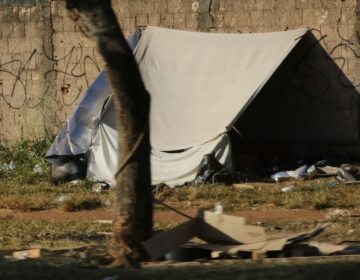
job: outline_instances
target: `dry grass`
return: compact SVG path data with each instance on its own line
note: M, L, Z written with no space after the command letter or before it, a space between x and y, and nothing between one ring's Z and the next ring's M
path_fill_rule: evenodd
M347 186L337 183L334 178L317 180L277 183L248 183L254 186L254 189L242 189L235 186L209 185L186 187L172 189L168 188L157 190L154 197L166 202L179 202L179 207L183 208L195 206L206 209L212 208L215 203L220 202L226 211L250 209L269 209L273 208L294 209L311 209L320 210L330 208L336 208L355 209L360 207L360 186ZM96 194L91 189L91 182L86 181L76 185L64 184L55 187L51 185L48 180L49 167L43 159L45 153L51 140L32 143L24 141L11 149L7 149L0 146L0 162L8 163L12 160L16 167L14 171L0 171L0 209L15 209L23 211L58 209L66 211L78 211L103 207L101 202L109 199L109 193ZM294 183L297 184L297 191L292 193L282 193L281 188ZM35 164L41 165L44 171L42 175L36 174L32 170ZM59 202L59 198L63 196L67 197L63 202Z
M226 211L253 209L270 209L274 208L291 209L310 209L321 210L331 208L355 209L360 207L360 186L338 184L334 187L328 185L328 180L317 180L296 182L298 191L291 193L282 193L280 188L295 182L281 183L253 183L255 189L240 189L234 186L212 185L195 186L171 189L167 188L157 192L154 197L165 202L178 202L181 208L196 206L205 209L211 209L215 203L220 202ZM32 176L30 182L24 179L24 174L13 173L12 177L8 176L0 182L0 209L14 209L26 211L58 209L66 211L76 211L94 209L103 207L102 202L110 197L109 192L98 194L91 190L92 183L85 181L75 186L69 183L56 186L49 185L46 177L37 178L35 184ZM67 197L63 202L59 202L59 198L63 196Z
M325 180L321 180L274 183L251 183L255 189L241 189L235 186L213 185L194 186L175 189L166 189L154 195L158 200L177 202L190 202L190 205L198 203L198 205L205 209L213 207L214 203L220 202L226 211L253 209L269 209L273 208L294 209L311 209L320 210L330 208L339 208L352 209L360 207L360 187L355 185L351 186L337 183L335 187L329 185L329 179ZM295 183L297 186L297 191L290 193L282 193L281 188Z
M51 248L66 247L88 245L95 245L104 244L104 236L99 234L99 232L104 232L109 230L109 225L91 223L89 222L65 222L43 221L15 220L10 218L0 219L0 250L18 249L34 247Z
M102 207L101 201L109 198L109 193L94 193L91 189L92 182L85 181L75 185L70 183L54 186L48 182L46 177L39 178L39 180L36 184L27 182L23 183L18 181L18 174L11 171L12 175L11 179L9 174L7 174L8 178L0 182L0 209L8 209L24 211L47 210L54 209L58 209L66 211L75 211L95 209Z

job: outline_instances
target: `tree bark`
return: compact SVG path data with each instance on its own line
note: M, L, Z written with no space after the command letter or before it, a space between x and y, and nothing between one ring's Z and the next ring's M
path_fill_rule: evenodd
M96 40L98 49L106 63L106 72L112 88L115 99L118 136L118 160L120 169L117 175L117 184L115 188L113 231L112 239L109 243L109 253L115 258L115 262L119 265L124 264L124 256L129 255L138 258L142 258L146 255L140 243L152 236L152 203L150 165L149 120L150 97L144 86L137 64L118 23L115 15L112 9L110 0L67 0L67 7L73 15L73 19L81 24L83 30Z

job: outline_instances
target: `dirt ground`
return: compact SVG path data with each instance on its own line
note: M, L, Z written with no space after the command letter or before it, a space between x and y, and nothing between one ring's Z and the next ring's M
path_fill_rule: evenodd
M109 220L112 218L112 214L111 210L98 209L98 210L81 211L75 212L53 211L20 212L16 211L11 213L14 219L27 220L36 220L59 221L86 221L105 220ZM260 221L287 220L298 220L315 221L325 219L325 211L298 210L271 209L273 210L258 210L238 211L227 213L231 215L245 217L249 223ZM154 221L161 224L178 223L185 221L187 219L180 215L171 211L158 211L160 210L154 212ZM195 217L198 209L190 209L182 211L184 214Z

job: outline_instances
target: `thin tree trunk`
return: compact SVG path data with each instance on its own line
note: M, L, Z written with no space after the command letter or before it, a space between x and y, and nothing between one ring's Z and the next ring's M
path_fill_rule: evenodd
M149 117L150 97L144 86L137 64L122 32L112 9L110 0L67 0L67 7L86 33L90 34L96 40L99 51L106 63L107 78L109 79L115 98L118 136L118 159L120 171L117 177L117 185L115 189L113 236L109 244L109 251L119 265L123 264L123 257L129 254L137 258L145 256L141 243L152 235L152 198L150 184L150 151L148 123Z

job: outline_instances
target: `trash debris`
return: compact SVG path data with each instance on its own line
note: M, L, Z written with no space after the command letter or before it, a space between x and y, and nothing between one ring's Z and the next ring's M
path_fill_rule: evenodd
M235 189L244 190L250 190L255 189L255 187L249 184L233 184L233 187L237 188Z
M143 246L151 258L156 259L172 252L180 252L176 251L194 237L197 237L202 240L208 242L207 244L193 244L189 247L212 251L214 256L218 256L224 253L230 255L235 255L241 252L251 253L253 258L259 258L261 254L276 251L282 251L288 245L306 241L321 233L327 225L320 225L313 230L305 233L284 236L280 238L276 238L266 235L263 227L246 225L245 218L213 213L206 211L204 212L200 211L196 219L192 219L178 226L173 229L159 234L144 242ZM186 244L186 249L190 246Z
M214 213L217 214L222 214L223 212L223 207L221 203L216 203L214 209Z
M307 172L308 166L306 165L304 165L293 171L284 171L278 172L272 175L271 178L278 182L290 179L290 178L299 179L304 179L308 177L306 170Z
M114 222L111 220L95 220L94 223L107 224L111 224Z
M194 180L194 183L198 185L201 184L208 183L212 183L223 182L227 184L231 183L233 180L232 176L228 174L226 174L226 170L225 166L220 163L215 157L216 156L212 153L204 155L204 156L200 164L200 168Z
M289 185L291 186L284 187L280 190L284 193L286 193L295 192L297 189L298 188L294 185Z
M15 165L12 160L9 164L5 163L0 163L0 171L11 171L15 170L16 166Z
M110 189L110 185L107 182L103 181L97 181L93 184L92 189L93 191L97 193L101 193L105 191L108 191Z
M58 203L63 203L69 200L70 200L71 196L70 198L70 195L61 195L57 200Z
M330 211L325 215L326 220L327 219L333 219L346 218L351 216L351 212L345 209L335 209Z
M317 168L326 174L326 175L333 176L337 175L338 172L340 168L338 167L329 166L325 166L323 167L319 167Z
M111 207L112 205L112 201L109 199L104 199L101 201L101 205L104 207Z
M83 182L85 181L82 180L73 180L68 183L71 185L78 185L82 183Z
M290 179L291 178L288 173L289 172L283 171L282 172L278 172L272 175L271 178L275 180L277 182L279 182Z
M18 260L22 260L31 258L32 259L41 257L41 249L29 249L31 250L18 251L13 253L12 256L14 259Z
M271 175L271 178L277 182L285 181L291 179L291 178L296 179L304 180L305 179L324 178L332 176L336 176L336 179L341 182L348 184L360 184L360 172L359 168L353 165L347 164L343 164L339 167L329 166L326 161L320 161L310 166L304 165L300 167L295 170L285 171L281 171ZM335 186L332 182L331 186Z
M14 163L12 162L14 161L11 161L8 166L9 171L10 170L14 170L16 167Z
M110 236L114 234L111 232L97 232L98 235L101 235Z
M33 169L33 173L41 175L42 173L43 175L43 170L41 166L38 164L36 164Z
M354 182L356 181L355 177L343 168L340 168L337 174L337 175L336 179L341 182L345 182L349 183L350 182Z
M51 182L56 185L60 183L67 182L78 179L85 179L86 175L87 164L85 156L63 156L58 158L48 158L46 159L52 163L51 172Z

